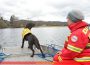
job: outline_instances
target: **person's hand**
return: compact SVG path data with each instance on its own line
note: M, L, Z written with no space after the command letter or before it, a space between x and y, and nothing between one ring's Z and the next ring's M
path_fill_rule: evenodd
M61 51L59 51L55 54L61 55Z
M60 55L61 55L61 54L60 50L59 52L57 52L53 58L53 61L59 62L63 60L62 59Z

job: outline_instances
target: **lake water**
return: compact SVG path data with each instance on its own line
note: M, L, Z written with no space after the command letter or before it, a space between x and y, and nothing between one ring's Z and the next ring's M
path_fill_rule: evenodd
M55 44L58 45L63 46L64 42L64 41L66 38L66 37L69 33L69 29L66 27L39 27L35 28L31 28L33 29L31 30L33 34L35 34L37 38L38 38L41 45L51 44ZM10 47L17 46L21 46L22 42L22 33L21 35L23 28L7 28L5 29L0 29L0 45L2 45L2 47ZM25 42L26 44L28 43L26 42Z

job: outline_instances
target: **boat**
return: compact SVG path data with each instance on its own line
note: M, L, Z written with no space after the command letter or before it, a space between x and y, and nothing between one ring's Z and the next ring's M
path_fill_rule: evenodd
M41 47L46 57L44 59L42 56L39 50L35 47L34 46L35 53L34 57L30 57L30 56L32 53L30 49L29 50L27 46L26 46L23 48L19 47L21 46L9 47L5 47L0 50L3 54L2 53L3 56L3 58L1 62L3 64L7 63L5 64L9 63L13 63L12 62L15 64L21 63L22 65L24 62L24 65L26 61L26 65L27 64L31 63L32 65L32 62L36 64L36 63L39 64L41 63L42 64L46 63L44 64L48 63L46 64L52 64L53 58L53 57L56 53L58 50L58 49L54 47L57 45L52 44L50 45L48 45L44 46L46 45L41 45Z

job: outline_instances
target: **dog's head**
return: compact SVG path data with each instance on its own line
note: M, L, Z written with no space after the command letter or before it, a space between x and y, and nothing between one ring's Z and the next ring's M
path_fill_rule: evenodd
M29 28L30 29L36 25L33 23L27 23L25 27L25 28Z

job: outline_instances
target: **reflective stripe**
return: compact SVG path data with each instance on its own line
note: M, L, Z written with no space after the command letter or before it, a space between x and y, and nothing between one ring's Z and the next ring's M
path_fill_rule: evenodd
M24 38L25 35L29 33L31 33L31 32L28 28L24 28L24 30L22 32L22 37Z
M90 57L83 57L81 58L76 58L73 60L80 62L85 62L88 61L86 62L90 61Z
M68 42L68 38L67 37L65 41Z
M58 60L61 61L62 61L62 59L59 55L58 57Z
M86 27L81 31L85 34L87 34L88 30L88 27Z
M76 47L68 44L67 48L72 51L76 52L81 53L81 51L84 49L78 48Z
M88 43L86 47L90 47L90 43Z
M88 35L88 36L90 40L90 32Z
M68 42L68 38L71 34L70 32L65 41Z

